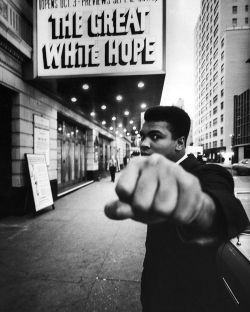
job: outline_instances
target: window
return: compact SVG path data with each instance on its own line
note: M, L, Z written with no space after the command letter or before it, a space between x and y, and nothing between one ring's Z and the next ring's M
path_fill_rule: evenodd
M218 65L218 61L217 59L213 66L213 70L217 70L216 69Z
M224 83L224 77L225 76L221 77L221 85L225 84Z
M232 6L232 12L233 14L237 14L237 8L239 7L235 6Z
M245 5L245 11L248 12L249 10L249 6L247 5Z
M217 105L213 110L213 111L214 116L217 112Z
M213 34L214 36L215 37L218 31L218 24L215 29Z
M217 146L217 141L213 141L213 147L216 148Z
M246 17L245 20L245 24L248 24L249 22L248 17Z
M224 102L221 102L220 106L222 111L223 107L224 109Z
M215 40L213 45L214 47L215 48L218 43L218 35Z
M225 59L224 58L224 51L222 51L221 56L221 60Z
M218 96L216 96L218 95L214 96L213 100L213 104L214 102L215 104L218 99Z
M221 118L221 122L223 122L224 118L222 117L224 117L222 113Z
M221 41L221 48L225 47L224 46L224 37Z
M223 139L221 139L220 141L220 145L222 148L223 144Z
M215 25L218 20L218 15L220 14L217 14L214 20L214 27Z
M225 96L224 95L224 89L222 89L221 92L221 97Z
M213 137L216 137L217 135L217 130L213 130Z
M217 123L217 119L216 117L213 121L213 125L216 125Z
M233 18L232 21L232 26L235 26L233 27L237 26L237 18Z
M215 81L217 79L218 75L218 70L213 76L213 81Z
M223 134L223 127L220 128L220 133Z
M217 91L218 87L218 83L216 83L213 87L213 93L215 93Z
M222 64L221 67L221 73L223 73L224 69L224 64Z

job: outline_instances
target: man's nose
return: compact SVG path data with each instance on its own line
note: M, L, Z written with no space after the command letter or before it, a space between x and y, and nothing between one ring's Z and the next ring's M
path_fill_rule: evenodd
M149 138L145 138L145 139L141 141L140 149L141 148L142 149L146 149L150 148L150 142Z

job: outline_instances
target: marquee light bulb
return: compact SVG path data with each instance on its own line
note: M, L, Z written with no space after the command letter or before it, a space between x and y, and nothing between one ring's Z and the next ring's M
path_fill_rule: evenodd
M87 84L83 84L82 87L83 90L88 90L89 89L89 85Z
M120 95L117 95L116 98L117 101L120 101L124 98Z
M143 88L144 86L144 81L143 83L142 81L138 83L138 88Z

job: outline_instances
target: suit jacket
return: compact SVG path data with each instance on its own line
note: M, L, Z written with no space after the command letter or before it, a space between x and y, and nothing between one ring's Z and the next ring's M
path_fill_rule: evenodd
M219 224L217 242L211 245L203 246L193 244L183 241L176 226L168 222L150 225L148 226L146 242L146 251L141 286L141 299L144 312L148 311L153 312L164 312L168 311L175 312L213 312L230 311L224 289L217 278L216 263L216 254L219 244L223 241L235 236L243 230L248 225L248 219L244 210L239 200L234 197L234 183L232 177L228 171L222 167L217 165L204 165L199 163L194 156L190 155L180 164L184 169L196 176L199 180L203 191L209 194L214 200L219 218Z

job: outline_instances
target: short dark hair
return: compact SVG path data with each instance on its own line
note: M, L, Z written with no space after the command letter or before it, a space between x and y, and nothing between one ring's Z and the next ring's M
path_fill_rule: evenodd
M155 106L148 109L147 109L145 113L144 118L146 122L155 121L166 121L169 125L169 130L173 136L173 140L183 136L185 137L185 144L189 133L191 121L189 115L182 109L178 107L174 106Z

